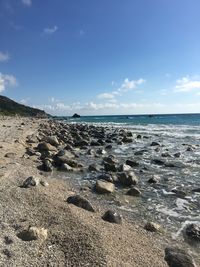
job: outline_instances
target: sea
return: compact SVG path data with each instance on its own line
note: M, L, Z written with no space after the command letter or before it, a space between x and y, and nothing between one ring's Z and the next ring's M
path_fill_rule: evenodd
M61 118L67 123L74 123L89 124L106 127L126 129L133 132L134 139L133 143L113 146L112 153L123 163L128 159L133 159L139 163L139 167L134 170L139 178L139 182L138 186L143 194L138 198L132 197L125 196L125 189L117 188L117 193L115 198L106 198L103 196L93 195L94 198L104 202L120 211L128 214L128 217L134 220L151 221L161 224L164 229L168 229L173 239L183 238L182 231L188 223L196 223L200 225L200 124L200 114L171 114L169 115L125 115L103 116L83 116L77 119L69 118ZM81 187L89 182L94 185L96 179L96 175L88 173L78 175L75 173L74 178ZM159 179L159 183L153 185L148 183L148 179L155 176ZM168 167L155 163L155 159L169 163ZM93 163L91 159L86 159L84 153L81 160L88 164ZM159 149L150 146L152 141L160 143ZM101 164L102 158L96 158L95 163ZM174 156L180 151L180 157ZM135 138L141 134L141 139Z

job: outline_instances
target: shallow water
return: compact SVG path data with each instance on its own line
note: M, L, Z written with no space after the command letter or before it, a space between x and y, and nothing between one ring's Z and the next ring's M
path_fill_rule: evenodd
M133 168L139 179L138 187L142 190L142 196L137 198L124 195L127 189L117 187L115 196L103 196L93 193L93 197L101 202L110 205L119 210L126 212L131 219L148 220L156 222L162 225L164 229L169 229L173 238L179 238L181 229L187 224L194 221L200 223L200 193L194 193L191 189L200 188L200 126L196 125L160 125L156 124L144 125L137 125L101 123L96 123L93 125L104 126L113 131L117 128L129 129L134 135L134 139L133 143L125 145L114 145L107 155L111 154L116 155L120 163L124 163L128 159L134 159L139 163L139 167ZM101 172L97 173L91 173L87 172L81 173L74 173L69 175L74 178L75 184L82 186L89 183L94 184L97 177ZM81 155L79 160L87 166L92 163L96 163L101 164L103 155L96 158L86 155L86 150L81 150ZM152 159L160 159L166 162L175 164L176 167L166 167L152 163ZM158 184L151 185L146 181L154 175L159 176L160 180ZM186 197L178 196L171 191L175 189L186 192ZM154 146L149 146L153 140L161 144L158 152ZM181 152L180 158L173 157L176 152ZM162 157L161 153L169 153L170 157ZM138 151L143 151L143 155L133 155ZM146 137L141 139L135 138L139 134ZM188 152L188 147L191 148Z

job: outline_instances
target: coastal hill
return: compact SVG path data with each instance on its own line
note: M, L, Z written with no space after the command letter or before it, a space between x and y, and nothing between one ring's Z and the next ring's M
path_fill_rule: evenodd
M31 117L37 117L44 118L50 116L44 112L46 111L26 106L22 104L20 104L12 100L7 97L3 96L0 95L0 115L8 115L10 116L17 115Z

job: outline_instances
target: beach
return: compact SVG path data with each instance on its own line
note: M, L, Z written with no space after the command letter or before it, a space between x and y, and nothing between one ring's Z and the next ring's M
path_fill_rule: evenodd
M198 249L188 245L184 242L171 239L168 231L148 231L144 229L146 219L142 222L141 216L138 220L134 217L126 216L126 210L121 209L122 223L111 223L102 219L103 214L109 209L115 209L113 199L119 202L127 201L118 197L124 190L128 190L127 185L120 191L117 184L115 172L112 168L115 164L109 164L108 159L110 154L108 145L121 146L120 140L127 145L133 142L134 137L130 131L117 130L112 128L103 129L102 127L64 123L47 119L37 119L14 117L5 117L0 119L0 145L1 149L0 162L0 183L1 241L0 266L102 266L167 267L168 265L165 259L165 247L177 247L182 248L194 258L196 265L189 266L199 266ZM79 182L81 177L87 177L89 173L96 177L104 173L101 168L106 168L112 179L109 183L114 183L117 193L104 191L99 194L93 193L96 179L89 180L83 183ZM89 211L72 204L68 201L69 197L77 195L83 197L89 201L95 212ZM34 227L38 228L37 234L27 238L23 233L27 232ZM127 165L119 162L120 172L126 172ZM105 143L109 136L114 141ZM115 154L110 160L114 163ZM120 209L116 208L116 212L120 214ZM99 164L104 159L103 167ZM155 142L151 147L157 148ZM119 207L124 207L122 202ZM133 184L133 176L130 183ZM75 180L76 175L79 179ZM119 141L119 132L121 136Z

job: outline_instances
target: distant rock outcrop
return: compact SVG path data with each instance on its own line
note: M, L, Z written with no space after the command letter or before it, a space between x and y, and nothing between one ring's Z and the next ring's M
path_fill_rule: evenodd
M4 96L0 96L0 115L6 115L11 116L16 115L32 117L45 118L49 116L49 115L45 113L45 111L38 109L26 106L18 103Z
M75 113L72 117L73 118L80 118L81 116L79 114Z

